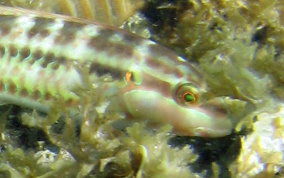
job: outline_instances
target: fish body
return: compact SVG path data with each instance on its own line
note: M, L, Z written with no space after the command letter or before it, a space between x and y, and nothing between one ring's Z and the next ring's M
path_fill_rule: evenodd
M189 63L171 51L149 40L141 38L127 32L111 27L80 19L64 16L12 8L0 7L0 101L15 104L40 110L48 111L50 104L55 100L59 99L67 103L76 103L81 99L75 92L76 88L81 88L84 84L80 68L88 69L88 74L92 79L109 72L114 81L124 81L124 85L117 86L115 97L121 101L125 112L137 117L162 121L172 124L177 133L184 135L197 136L217 137L230 134L232 127L231 121L227 118L226 114L218 111L214 106L209 104L200 97L204 90L204 85L198 73Z

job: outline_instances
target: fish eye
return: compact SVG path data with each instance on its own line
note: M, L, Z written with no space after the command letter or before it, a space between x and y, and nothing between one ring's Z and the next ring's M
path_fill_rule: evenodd
M178 86L175 90L174 96L177 103L181 104L182 105L187 105L196 104L198 100L197 89L190 83L186 83Z

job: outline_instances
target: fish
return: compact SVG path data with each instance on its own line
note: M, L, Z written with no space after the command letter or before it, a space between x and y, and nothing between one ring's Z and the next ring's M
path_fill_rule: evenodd
M81 68L87 69L88 78L93 79L95 85L106 85L105 93L111 98L120 102L122 111L135 118L139 118L162 122L172 125L174 132L179 135L205 137L222 137L230 134L232 130L232 122L225 111L217 103L203 97L206 90L206 85L197 69L187 61L172 51L148 39L143 38L117 28L86 20L72 17L16 8L0 6L0 101L4 103L13 104L41 111L48 112L53 102L59 99L71 107L80 101L80 97L76 92L77 88L84 87L84 79ZM96 79L106 74L110 75L113 80L99 83L95 83Z

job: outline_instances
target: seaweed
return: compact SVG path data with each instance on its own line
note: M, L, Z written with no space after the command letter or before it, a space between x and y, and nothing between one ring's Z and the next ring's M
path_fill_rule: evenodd
M94 88L88 84L86 88L77 91L81 98L79 106L71 110L61 101L55 102L50 111L46 114L26 109L13 106L3 116L1 128L2 132L1 143L2 147L0 155L0 175L6 177L118 177L159 177L162 175L165 177L197 177L198 175L192 172L188 166L189 163L196 160L196 156L188 146L177 148L172 147L166 142L172 137L170 134L171 127L166 125L155 131L147 128L146 122L138 122L127 128L120 130L113 127L113 122L119 119L125 118L125 116L116 112L112 112L113 106L107 104L110 99L101 95L99 88ZM106 103L105 111L98 109ZM105 81L106 76L102 76L101 81ZM85 73L87 78L89 73Z
M203 75L208 86L208 97L222 97L230 115L236 125L235 133L217 141L204 139L172 137L169 126L165 126L155 130L147 128L145 121L140 121L124 130L113 129L113 122L126 117L125 115L112 111L113 106L109 104L110 98L100 97L100 91L89 86L82 92L78 91L82 98L81 104L75 109L77 114L71 113L67 111L64 104L59 102L54 104L53 110L46 115L13 106L1 106L1 113L0 177L136 177L203 177L207 176L218 177L233 177L246 169L240 166L245 165L246 160L237 161L239 155L245 151L244 145L247 137L256 133L255 128L259 114L279 105L284 99L283 85L284 79L284 68L283 55L284 43L283 39L284 11L284 3L280 0L189 0L185 1L171 0L147 0L142 11L144 18L137 18L134 22L148 27L146 36L174 50L196 66ZM282 168L275 172L274 167L270 167L253 176L283 176L283 164L277 166ZM277 129L277 136L283 138L283 129ZM98 112L101 105L107 106L105 112ZM32 8L38 9L32 4L25 4ZM5 1L1 1L2 4L10 4ZM269 157L267 161L270 165L275 162L269 162ZM222 154L222 150L226 150L226 154Z

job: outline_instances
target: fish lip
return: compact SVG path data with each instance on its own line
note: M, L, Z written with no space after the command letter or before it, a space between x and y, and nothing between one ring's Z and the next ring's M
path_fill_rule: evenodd
M233 130L233 125L231 121L229 120L219 120L215 121L212 121L215 123L211 124L205 125L187 128L184 128L180 130L176 130L176 131L179 135L186 136L190 136L207 137L212 138L219 137L223 137L231 134ZM179 128L181 128L180 126Z
M231 134L233 129L232 127L232 123L230 122L228 122L229 126L225 126L229 129L221 128L217 128L219 129L214 128L204 127L198 127L193 129L193 133L195 133L194 137L195 136L210 137L223 137Z
M205 126L197 127L194 129L196 134L201 135L208 135L208 137L220 137L232 134L233 126L231 119L229 118L227 110L225 109L223 101L218 98L219 99L211 101L200 106L198 110L202 112L214 120L214 121L211 125L207 127Z
M177 126L178 127L182 128L180 134L179 132L180 135L189 136L210 137L212 138L217 137L223 137L231 134L233 130L233 124L227 113L226 109L223 107L219 107L222 105L216 105L204 104L206 105L194 106L196 107L191 107L190 110L193 110L198 113L195 116L191 115L188 116L189 120L195 120L196 124L191 124L195 127L190 126L187 128L181 125Z

